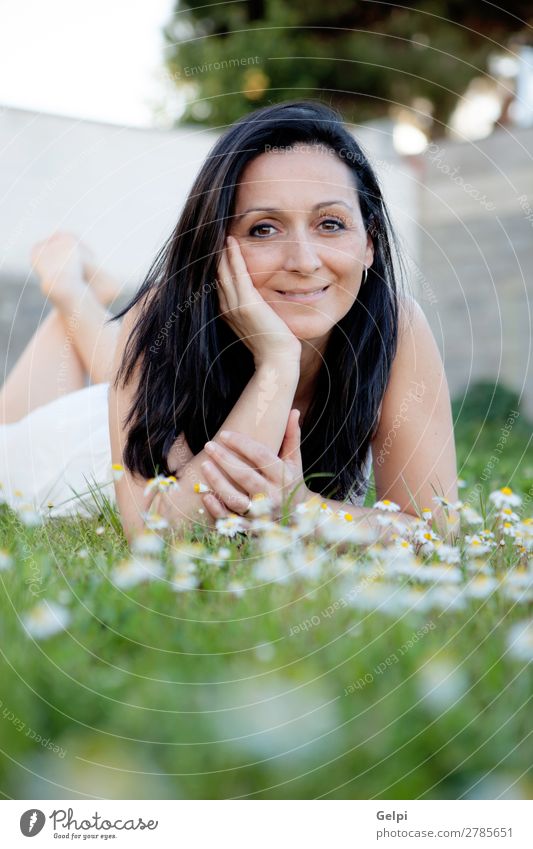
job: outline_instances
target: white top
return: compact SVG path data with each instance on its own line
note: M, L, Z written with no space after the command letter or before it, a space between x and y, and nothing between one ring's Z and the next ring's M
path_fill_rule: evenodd
M94 384L63 396L34 410L18 422L0 426L0 494L13 507L29 503L42 515L57 516L80 515L90 516L100 511L90 490L95 488L112 503L116 503L111 464L111 452L108 422L108 383ZM371 456L369 451L366 466L367 481L371 471ZM351 503L361 505L365 500L363 495L353 499Z

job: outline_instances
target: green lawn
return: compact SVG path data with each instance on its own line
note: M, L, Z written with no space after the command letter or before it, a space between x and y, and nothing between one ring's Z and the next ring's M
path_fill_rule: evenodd
M129 553L109 514L90 520L56 520L30 528L4 506L0 508L2 669L0 717L0 788L6 797L23 798L315 798L496 798L533 798L533 662L533 631L521 634L513 626L533 619L533 566L527 554L491 515L465 533L493 529L495 546L478 557L462 533L459 565L449 555L446 578L435 553L407 555L404 550L329 543L309 536L295 542L285 527L281 544L286 554L274 561L263 550L273 533L229 539L212 534L191 550L178 545L150 557L154 575L126 589L113 570ZM473 509L486 511L489 492L508 484L523 498L522 518L532 515L532 460L525 453L532 428L518 418L498 455L494 455L506 417L484 422L456 418L460 474L467 484L459 494ZM23 618L42 600L57 603L66 628L43 638ZM483 480L491 456L499 457ZM172 583L178 569L180 591Z

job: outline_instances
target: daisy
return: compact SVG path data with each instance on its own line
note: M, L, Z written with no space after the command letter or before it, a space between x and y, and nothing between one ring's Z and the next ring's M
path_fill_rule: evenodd
M479 557L491 550L491 545L485 542L477 535L465 535L464 539L466 544L465 551L468 556Z
M163 549L165 544L164 540L151 530L147 530L138 534L137 534L132 542L131 549L133 553L140 555L159 555Z
M330 544L342 543L346 543L366 545L372 543L378 538L379 534L378 530L370 527L367 523L363 522L346 521L343 517L333 514L316 526L316 531L319 537Z
M118 463L114 463L112 466L112 474L114 481L120 481L124 474L124 468L122 464Z
M121 589L127 589L135 586L143 582L163 578L164 572L162 565L158 562L146 557L126 559L119 562L112 570L110 576L111 582L117 587Z
M240 582L236 580L233 580L228 583L227 587L227 591L231 593L235 597L239 598L243 596L247 588Z
M16 510L18 517L22 522L22 523L28 527L35 527L41 525L43 521L42 517L32 504L24 503L17 505Z
M507 522L519 522L520 520L519 515L512 511L511 507L503 507L499 514L499 517L502 521Z
M193 489L195 493L199 493L200 494L210 492L210 488L205 484L201 482L195 482L193 485Z
M387 499L383 499L385 500L378 501L374 503L373 508L381 510L388 512L399 512L400 508L398 504Z
M533 661L533 620L524 620L512 626L509 631L507 637L507 644L510 654L516 659L527 662Z
M466 505L460 512L462 519L467 525L472 525L483 524L483 517L472 508Z
M4 571L8 569L13 565L13 561L6 549L0 549L0 571Z
M428 522L431 522L432 518L432 513L431 509L427 507L423 507L421 513L423 519Z
M198 576L191 572L177 570L171 580L170 584L172 589L177 592L184 592L195 589L199 586L200 580Z
M499 583L495 578L481 574L473 578L464 589L468 597L480 599L486 598L494 592L498 587Z
M217 533L231 538L246 530L246 524L244 518L236 514L231 514L227 517L217 519L215 524Z
M157 475L156 477L149 479L144 490L144 495L147 495L154 491L159 492L165 492L171 489L179 490L180 487L175 476L171 475L172 476Z
M38 639L45 639L66 629L70 621L70 613L66 608L52 601L43 600L33 607L22 619L23 624L26 630L29 635Z
M499 509L503 507L510 507L519 506L522 502L521 497L514 493L510 487L504 487L489 494L489 500Z
M262 492L252 496L250 507L247 513L254 518L258 518L264 516L271 515L273 507L273 503L271 499Z
M153 531L160 530L164 530L168 528L169 524L168 520L158 513L154 511L148 511L141 514L142 517L148 530Z
M257 580L266 583L287 583L291 577L291 570L286 560L280 555L271 554L256 563L253 568L254 575Z
M435 549L435 553L439 560L455 564L460 563L461 557L460 548L441 542L436 544Z

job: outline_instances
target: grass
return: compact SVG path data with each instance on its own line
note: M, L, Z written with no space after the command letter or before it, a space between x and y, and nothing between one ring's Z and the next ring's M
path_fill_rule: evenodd
M483 565L498 580L528 564L512 540L479 560L466 555L462 541L462 586L437 603L406 604L406 592L420 585L390 572L392 605L362 604L369 561L361 547L316 545L327 553L319 575L299 571L278 582L258 579L258 540L239 537L230 541L211 534L182 562L190 563L196 588L177 593L168 580L146 580L127 589L116 586L113 569L129 555L112 510L104 504L99 518L56 520L29 528L7 507L0 508L0 547L7 552L1 579L2 687L0 710L0 789L7 798L497 798L533 798L532 743L533 665L510 648L511 626L532 618L533 589L512 597L499 588L492 594L472 587L483 587ZM459 468L468 485L460 496L478 510L495 488L508 484L524 498L524 515L531 515L532 468L524 453L531 429L518 419L485 480L482 476L501 439L502 421L465 424L457 418ZM57 602L70 615L67 628L45 639L28 635L22 617L42 599ZM152 560L163 565L167 579L174 575L171 550ZM206 562L205 554L222 549L219 564ZM362 597L353 593L362 580Z

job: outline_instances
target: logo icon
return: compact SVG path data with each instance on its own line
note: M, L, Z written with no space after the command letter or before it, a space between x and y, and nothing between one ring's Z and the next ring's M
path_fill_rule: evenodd
M40 809L29 809L23 813L20 819L20 828L23 835L27 837L32 837L38 834L44 826L46 819L45 815Z

